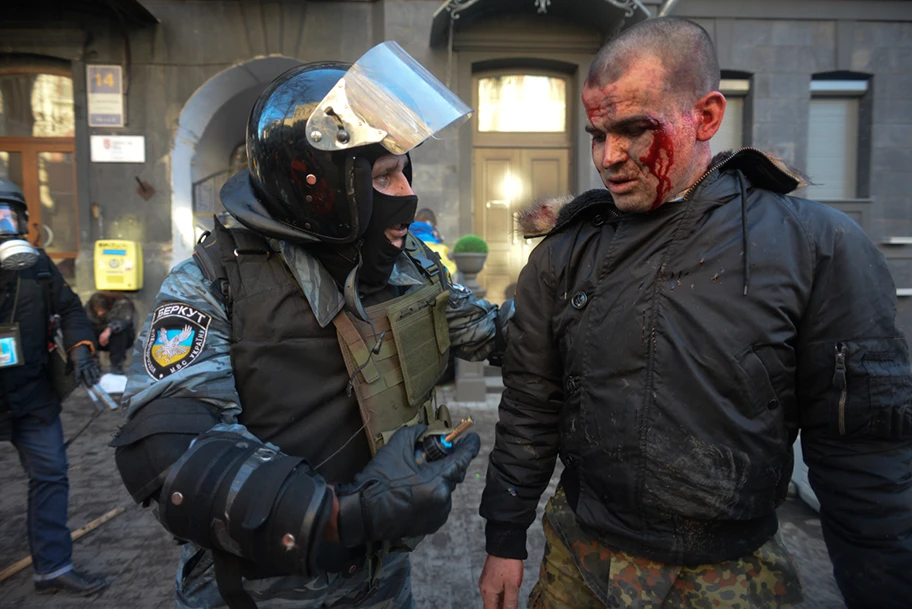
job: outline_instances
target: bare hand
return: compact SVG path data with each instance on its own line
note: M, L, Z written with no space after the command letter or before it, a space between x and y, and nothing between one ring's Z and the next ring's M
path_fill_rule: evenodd
M489 555L486 560L478 585L482 595L484 609L518 609L519 601L518 602L519 592L523 577L523 560L503 558Z
M112 332L111 328L105 328L101 334L100 334L98 339L99 345L103 347L107 346Z

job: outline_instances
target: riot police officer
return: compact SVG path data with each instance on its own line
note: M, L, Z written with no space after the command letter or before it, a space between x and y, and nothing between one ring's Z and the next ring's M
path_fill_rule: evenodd
M13 441L29 479L27 528L34 572L35 589L39 592L61 591L85 595L97 594L109 583L73 569L71 534L67 526L69 484L62 426L60 421L61 399L51 382L50 358L59 356L48 350L51 314L58 314L64 343L78 381L90 386L98 382L100 371L94 357L94 334L77 295L72 291L45 252L32 246L25 238L28 232L28 210L22 190L10 180L0 178L0 439Z
M411 188L410 150L442 128L468 118L469 109L394 43L383 43L354 64L316 63L296 67L277 78L257 99L247 125L249 168L233 176L221 191L222 203L243 228L216 227L197 247L193 258L177 266L164 282L139 338L124 398L130 419L114 442L121 475L136 502L156 502L163 527L185 542L177 584L178 607L271 607L294 601L296 607L412 607L407 549L444 524L451 506L451 494L480 448L478 435L468 434L442 459L418 464L414 453L423 438L449 430L449 412L433 403L433 388L452 351L461 358L480 360L503 348L503 327L511 311L474 298L466 288L451 282L439 259L407 231L418 202Z

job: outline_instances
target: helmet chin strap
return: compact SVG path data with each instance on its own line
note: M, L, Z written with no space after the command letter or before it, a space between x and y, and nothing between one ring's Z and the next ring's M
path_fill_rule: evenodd
M343 296L345 305L352 314L363 322L370 323L368 316L363 307L358 289L358 273L363 264L363 257L361 251L361 247L363 242L359 240L356 245L356 263L348 274L343 287Z

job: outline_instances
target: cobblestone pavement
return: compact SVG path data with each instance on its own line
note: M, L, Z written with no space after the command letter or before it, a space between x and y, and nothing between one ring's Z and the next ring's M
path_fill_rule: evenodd
M112 586L99 597L84 599L59 594L50 597L34 595L29 566L0 584L0 609L161 609L173 606L172 591L178 548L149 512L134 505L122 485L107 443L122 421L120 412L104 411L69 448L70 476L70 527L74 530L121 505L127 510L74 543L74 561L79 568L112 578ZM457 489L452 516L443 529L420 545L413 558L413 588L419 609L481 609L476 586L484 561L483 520L476 514L483 486L486 458L475 459L464 483ZM799 565L808 601L802 607L809 609L839 609L844 607L833 580L817 514L792 497L779 511L784 539ZM0 446L0 570L29 555L25 531L26 481L15 450L8 442ZM454 417L473 415L483 443L482 457L491 449L498 397L492 394L487 404L450 404ZM66 438L70 438L90 417L94 409L81 388L66 402L62 416ZM539 521L529 531L530 557L525 566L526 574L522 599L527 597L537 575L544 541Z

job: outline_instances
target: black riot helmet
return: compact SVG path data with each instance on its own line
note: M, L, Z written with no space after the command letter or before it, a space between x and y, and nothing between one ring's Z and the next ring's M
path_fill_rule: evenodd
M360 149L340 152L315 150L308 142L305 132L307 120L319 103L345 74L351 64L324 62L295 67L276 78L257 99L248 120L246 143L250 170L240 172L227 183L222 197L227 209L243 222L251 218L251 214L233 213L230 186L249 187L270 218L284 227L279 233L292 240L343 243L354 241L363 231L371 214L371 160L358 154ZM276 233L261 226L250 226L259 232ZM263 221L259 214L255 219Z
M220 193L225 208L245 226L263 235L297 242L352 243L363 234L371 217L373 194L371 171L373 161L386 154L403 154L449 125L466 121L472 111L396 44L389 42L376 46L355 63L319 62L295 67L276 78L256 100L247 125L248 168L229 179ZM406 177L411 181L410 166L406 170Z

